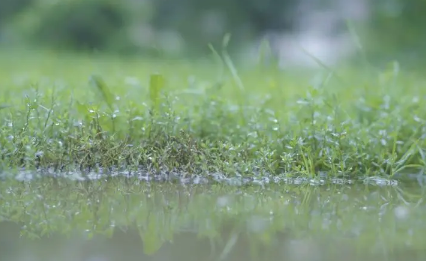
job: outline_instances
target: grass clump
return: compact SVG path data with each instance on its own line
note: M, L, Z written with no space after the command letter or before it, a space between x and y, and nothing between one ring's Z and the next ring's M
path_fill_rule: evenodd
M300 78L291 72L266 67L240 68L237 79L235 67L230 73L217 73L215 65L208 62L165 61L147 62L101 58L59 56L59 58L44 55L43 59L32 56L10 66L0 74L0 145L0 164L4 170L19 168L45 170L49 169L55 172L80 171L144 170L153 173L174 171L182 175L221 173L226 176L278 175L315 177L323 172L333 176L355 177L376 175L385 176L408 173L421 173L425 168L426 108L423 102L426 92L421 79L393 69L367 75L357 70L341 70L337 79L328 70Z

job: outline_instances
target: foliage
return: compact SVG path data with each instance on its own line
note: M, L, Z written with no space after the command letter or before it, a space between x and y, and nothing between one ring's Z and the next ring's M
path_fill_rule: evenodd
M153 2L156 12L152 20L152 25L158 29L176 30L181 33L186 42L196 48L206 51L208 43L219 44L225 34L231 33L235 42L231 47L244 45L244 43L257 37L269 30L286 31L292 29L295 17L295 12L297 1L293 0L282 1L278 0L267 0L263 1L251 0L227 0L205 1L190 0L176 1L159 0Z
M328 71L313 82L306 81L306 76L300 78L275 68L254 68L222 74L217 78L214 65L168 61L164 63L110 60L88 61L83 58L61 56L57 58L41 53L40 59L34 58L9 64L8 71L2 71L0 103L12 106L0 110L0 123L1 165L6 169L21 167L28 169L63 171L110 171L122 169L140 170L141 168L158 175L161 180L172 172L183 178L192 178L220 173L227 177L275 176L280 175L316 177L324 173L334 176L356 177L367 175L391 175L407 173L419 173L425 169L425 105L420 101L425 94L417 79L400 72L397 64L380 74L372 73L374 77L352 70L335 78ZM88 81L95 67L96 71L95 88L90 88ZM245 88L241 89L235 80L235 73ZM152 104L157 108L154 114Z
M1 1L0 2L0 26L14 15L18 13L29 6L34 0L3 0Z
M75 49L79 50L88 49L108 49L110 44L118 37L127 23L126 18L126 10L124 5L111 0L99 0L77 1L70 0L50 2L50 1L39 0L29 7L23 12L15 17L15 30L23 34L25 40L29 40L35 43L49 46L58 49Z
M407 66L412 66L414 67L420 63L422 64L425 56L424 47L426 41L425 32L426 17L422 14L426 7L426 2L413 0L410 1L396 0L390 1L379 1L374 5L372 5L372 16L364 33L365 48L370 59L389 62L393 59L397 59L402 62Z
M138 1L126 0L122 1L102 0L74 1L26 0L13 1L9 0L0 2L0 30L6 30L7 36L17 43L22 42L33 44L40 44L48 48L82 50L103 50L128 54L134 54L140 51L146 54L173 54L182 52L186 54L208 53L208 43L219 46L224 34L232 34L232 40L227 48L231 51L239 50L268 31L287 32L294 30L300 16L297 6L300 2L293 0L288 1L272 0L263 1L253 0L221 0L211 1L184 0L176 1L156 0ZM418 0L405 1L401 0L377 1L369 3L371 18L361 23L357 28L365 54L371 61L397 59L408 63L423 59L424 33L424 1ZM319 3L311 4L312 8L333 6L334 1L317 1Z
M219 43L225 33L232 33L235 46L243 44L269 29L288 30L292 25L291 20L294 16L291 11L295 1L281 1L275 0L261 1L196 1L192 0L172 1L135 1L127 0L118 2L110 0L96 0L80 1L68 0L62 1L34 0L33 4L27 4L25 9L15 15L12 25L12 31L21 36L22 40L58 49L72 49L76 50L89 49L98 49L119 52L133 53L139 50L167 49L164 46L180 39L184 41L184 50L191 53L208 52L207 43ZM180 37L174 36L168 32L177 32Z

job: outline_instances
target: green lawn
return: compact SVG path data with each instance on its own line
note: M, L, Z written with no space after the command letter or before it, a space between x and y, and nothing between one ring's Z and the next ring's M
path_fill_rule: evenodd
M0 76L0 168L4 171L21 169L60 173L79 171L146 171L153 174L176 173L177 177L197 175L210 178L214 172L229 176L277 175L313 177L326 172L330 177L341 176L348 178L419 173L425 169L426 130L425 79L398 70L396 66L378 71L342 68L333 73L325 68L309 73L282 71L272 66L239 64L237 74L214 58L203 61L154 61L96 56L18 53L2 53Z

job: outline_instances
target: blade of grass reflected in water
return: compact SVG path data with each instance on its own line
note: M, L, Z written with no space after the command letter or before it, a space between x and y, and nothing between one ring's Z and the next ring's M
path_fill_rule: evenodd
M135 180L123 178L102 179L94 181L75 182L65 179L47 177L30 182L12 181L0 182L0 200L1 232L17 224L22 240L21 250L31 251L30 245L38 244L36 248L50 250L50 238L58 238L67 245L82 242L88 246L100 244L103 254L110 256L109 260L123 260L124 255L144 256L144 260L172 259L186 261L201 257L212 260L326 260L374 260L388 256L388 260L403 260L396 255L407 252L420 255L420 251L426 247L423 239L426 229L423 219L426 210L418 201L425 196L423 188L410 186L409 195L403 199L398 195L407 188L402 186L340 185L306 186L289 185L257 187L234 187L218 185L196 185L150 184ZM0 241L17 236L16 232L0 233ZM20 251L11 251L16 258ZM15 245L19 242L13 240L9 244ZM52 256L65 255L52 252ZM37 254L33 253L35 260L39 260ZM120 252L125 246L126 252ZM37 241L26 241L32 238Z

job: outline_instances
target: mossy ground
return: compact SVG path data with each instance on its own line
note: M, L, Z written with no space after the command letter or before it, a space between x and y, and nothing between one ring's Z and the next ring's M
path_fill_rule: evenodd
M153 61L123 60L107 57L42 54L32 55L17 54L3 54L0 73L0 165L3 170L17 169L36 170L50 169L57 173L71 171L93 171L120 168L131 171L142 167L151 173L173 171L187 175L198 174L221 173L227 176L280 175L314 177L323 172L333 176L355 177L364 176L391 176L397 173L422 173L426 165L425 151L426 147L426 91L424 79L399 70L396 64L379 71L364 69L342 69L332 72L324 68L310 73L283 71L274 66L258 65L237 65L238 72L234 72L226 65L213 60L199 61Z

